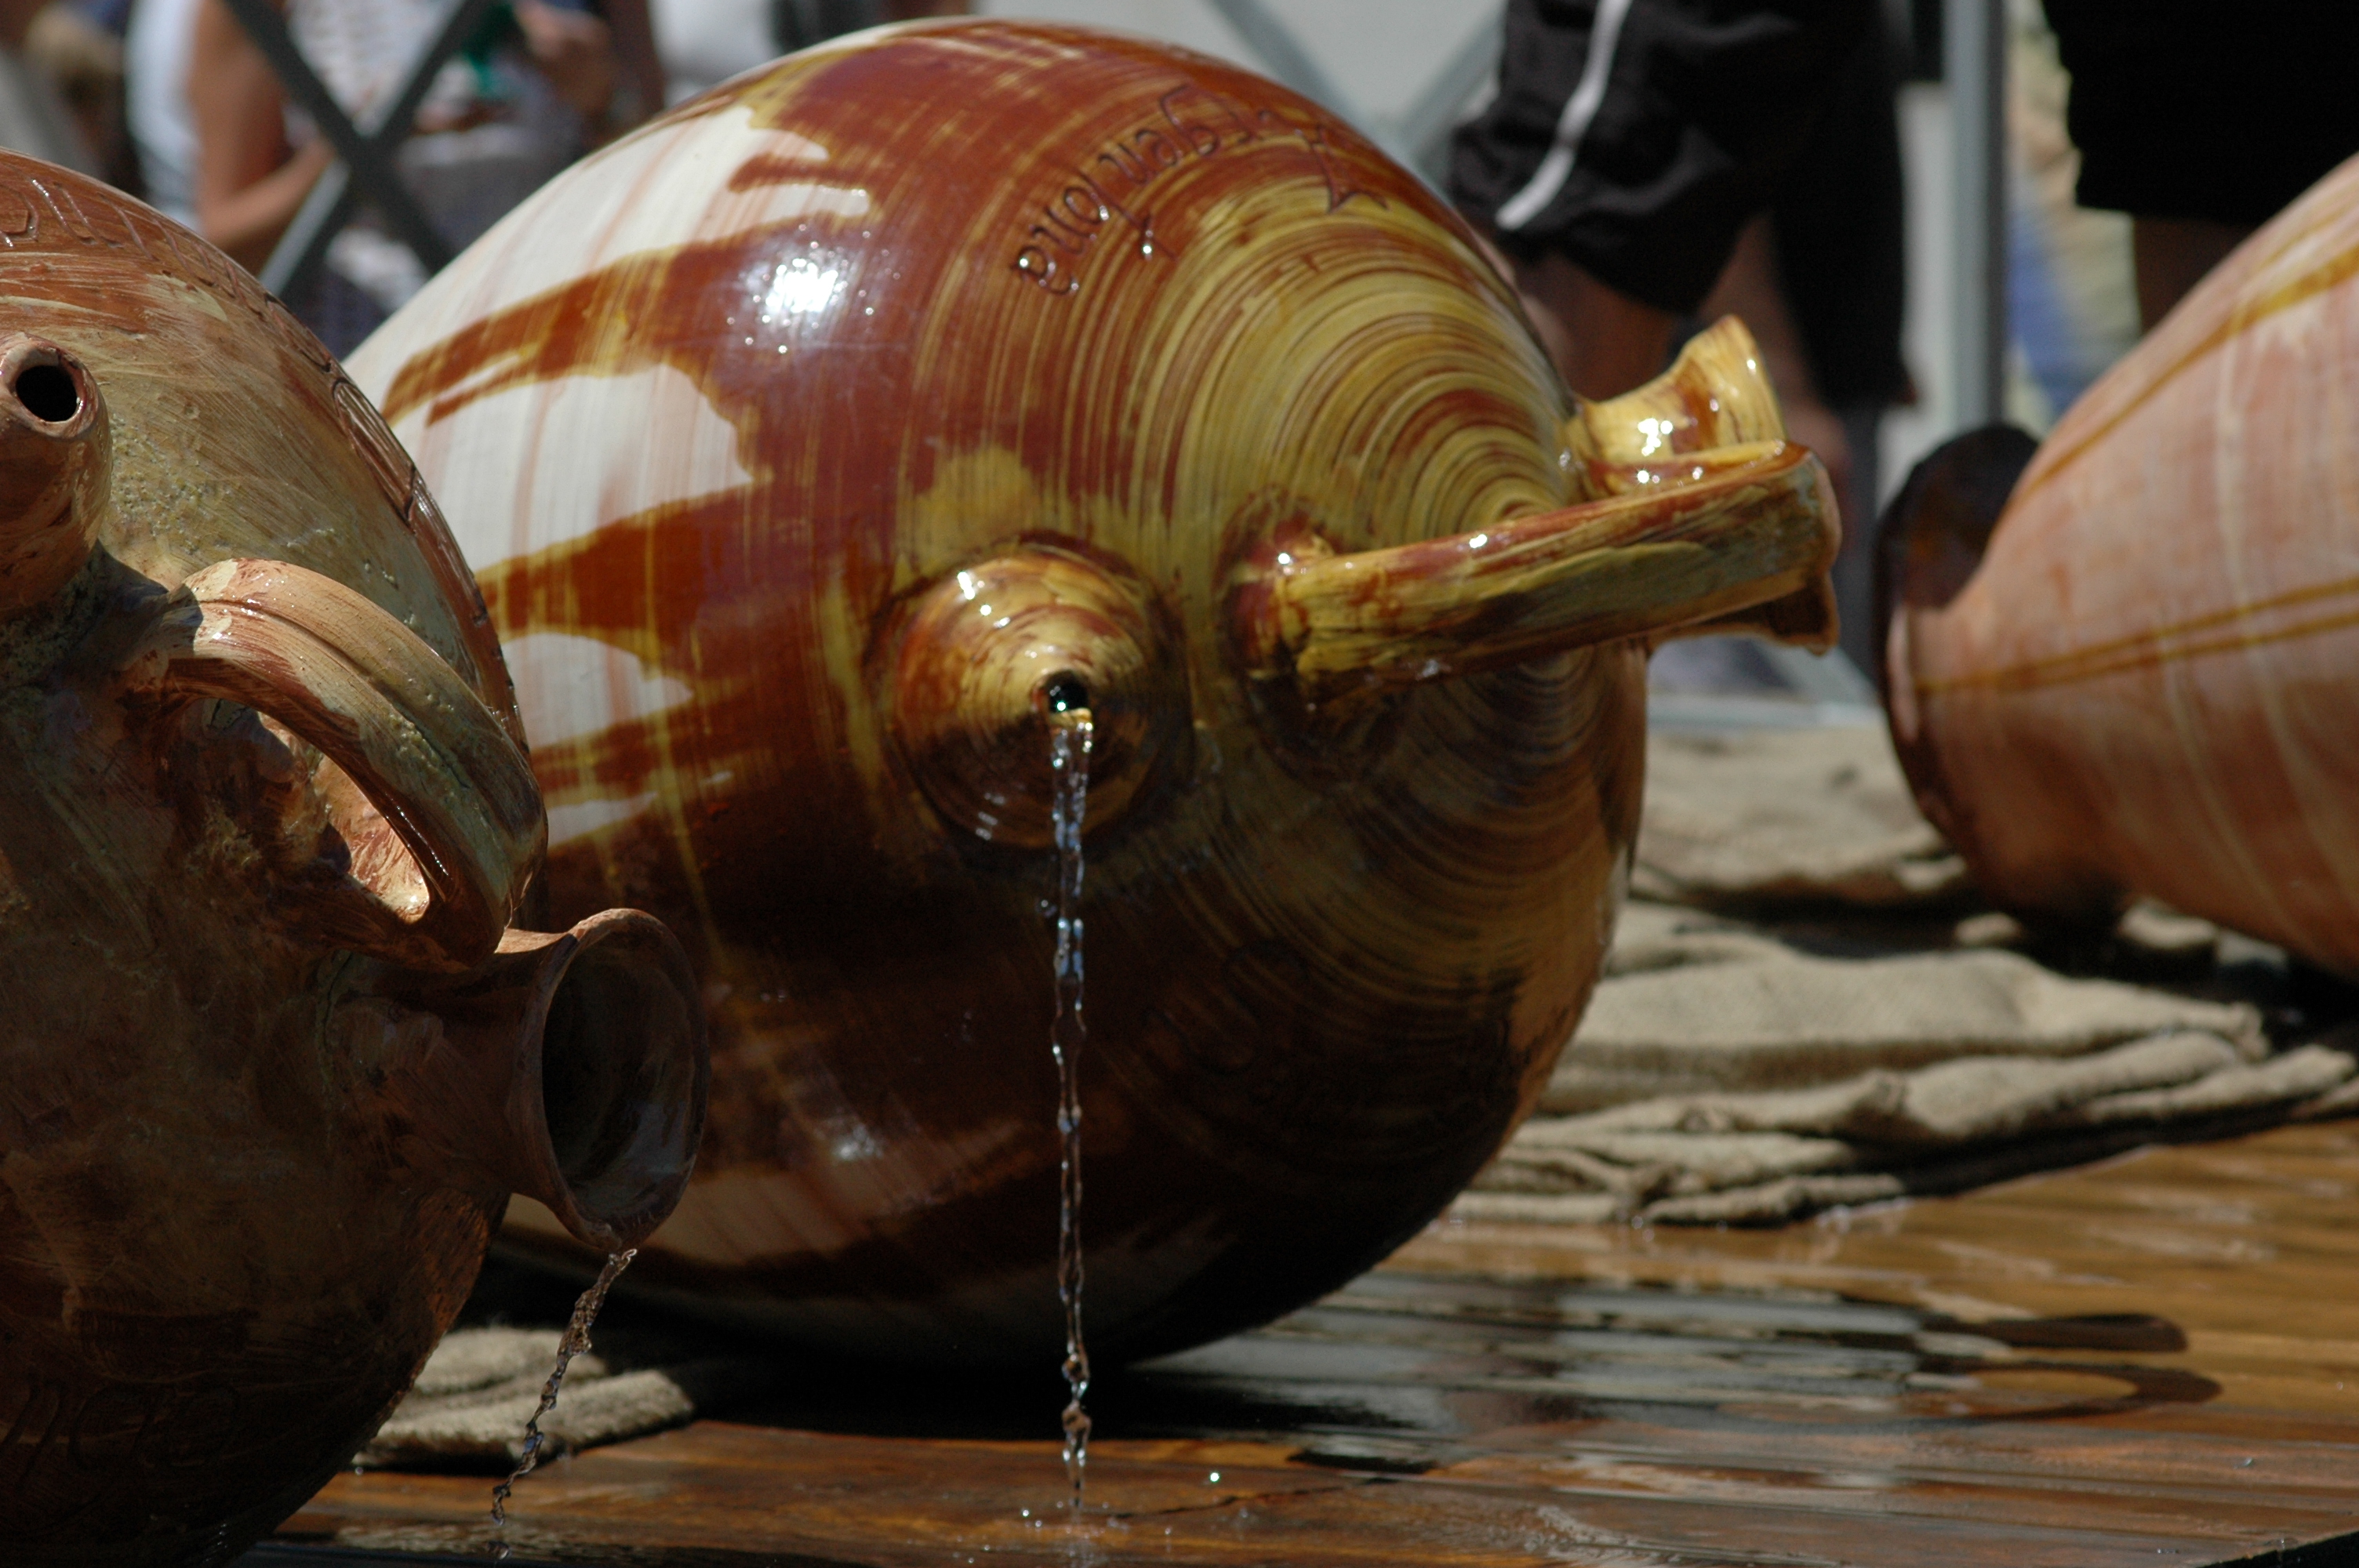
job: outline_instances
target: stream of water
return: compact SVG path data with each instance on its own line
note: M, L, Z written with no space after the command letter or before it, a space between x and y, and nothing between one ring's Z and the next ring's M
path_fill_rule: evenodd
M1049 1041L1060 1080L1057 1126L1060 1135L1058 1290L1064 1314L1066 1354L1062 1368L1070 1398L1062 1415L1063 1459L1070 1488L1069 1508L1077 1515L1082 1507L1091 1422L1083 1403L1091 1379L1082 1325L1083 1272L1082 1240L1081 1107L1078 1071L1087 1032L1083 1013L1083 926L1080 908L1083 877L1082 826L1085 814L1093 726L1086 708L1060 713L1052 725L1053 837L1059 861L1054 968L1056 1008Z
M527 1422L519 1461L507 1477L495 1488L490 1517L495 1531L505 1532L507 1503L516 1484L537 1466L544 1439L539 1422L553 1410L572 1358L590 1348L590 1330L614 1284L636 1255L636 1248L611 1255L594 1283L579 1297L559 1347L555 1366L546 1383L536 1411ZM505 1560L511 1554L506 1540L495 1540L494 1556Z
M1056 1004L1049 1043L1060 1080L1057 1123L1060 1140L1057 1287L1064 1316L1066 1353L1062 1368L1070 1396L1062 1415L1064 1465L1071 1492L1067 1506L1077 1513L1082 1509L1091 1422L1084 1404L1091 1376L1082 1323L1084 1281L1081 1226L1082 1199L1079 1064L1087 1032L1083 1012L1084 932L1080 908L1084 870L1082 838L1093 728L1086 708L1058 712L1051 727L1052 831L1058 860L1054 976ZM505 1530L507 1502L515 1485L536 1467L544 1438L538 1422L554 1408L571 1360L590 1347L589 1331L613 1285L636 1253L631 1249L613 1255L594 1284L579 1298L537 1410L527 1422L519 1463L495 1490L491 1516L495 1530ZM510 1550L504 1541L495 1542L495 1556L506 1559Z

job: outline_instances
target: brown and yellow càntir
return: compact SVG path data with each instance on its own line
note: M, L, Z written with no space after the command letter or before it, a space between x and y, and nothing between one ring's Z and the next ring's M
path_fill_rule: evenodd
M1956 844L1987 895L2034 921L2108 924L2129 897L2142 894L2264 938L2342 974L2359 977L2359 160L2338 168L2235 251L2068 412L2043 443L2000 427L1964 436L1924 462L1892 505L1880 547L1887 708L1897 748L1925 811Z
M1536 1095L1596 979L1637 821L1648 641L1709 622L1824 643L1836 524L1820 465L1788 446L1740 326L1714 329L1661 382L1616 402L1576 408L1468 229L1419 181L1304 98L1220 61L1081 28L977 20L863 33L739 78L570 169L453 264L353 357L451 516L504 640L550 816L549 884L560 917L621 901L662 914L694 952L716 1037L713 1116L690 1190L625 1281L709 1313L875 1354L978 1364L1057 1356L1058 1080L1050 1056L1051 722L1089 708L1084 1112L1090 1343L1111 1360L1200 1340L1284 1311L1351 1276L1430 1219L1493 1152ZM520 1204L508 1237L556 1256L558 1228Z
M708 1071L694 981L679 944L648 914L586 911L568 931L530 934L510 925L544 854L545 825L495 639L462 562L405 455L328 354L242 271L192 234L93 181L0 153L0 981L9 997L0 1052L0 1554L12 1564L144 1567L225 1563L297 1506L373 1432L459 1309L512 1192L530 1195L586 1247L610 1251L643 1238L683 1190L700 1132Z

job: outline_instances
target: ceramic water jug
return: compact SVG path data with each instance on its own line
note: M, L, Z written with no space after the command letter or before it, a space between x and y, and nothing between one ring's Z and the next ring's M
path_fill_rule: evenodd
M1921 805L1958 847L1989 896L2037 921L2105 922L2137 893L2272 941L2343 975L2359 975L2359 161L2343 166L2242 245L2072 406L2044 442L2000 430L1966 437L1927 461L1893 506L1883 542L1887 703L1894 738Z
M1638 819L1647 638L1715 619L1823 643L1835 524L1822 469L1782 435L1742 328L1724 324L1659 384L1616 404L1577 410L1468 230L1430 190L1322 109L1253 74L1168 47L1073 28L981 21L879 30L800 54L713 91L560 176L433 280L352 362L449 510L506 643L551 822L550 885L560 916L621 900L672 921L696 958L714 1033L714 1108L695 1181L632 1279L698 1310L869 1353L964 1362L1055 1359L1059 1135L1051 1055L1051 732L1056 710L1089 710L1082 1087L1089 1337L1101 1357L1138 1356L1270 1316L1352 1276L1428 1221L1486 1159L1538 1093L1598 973ZM508 1236L528 1249L562 1240L520 1205Z
M705 1073L693 981L678 944L646 914L582 911L554 935L509 929L543 849L544 824L492 628L445 526L397 442L317 341L212 246L92 180L0 153L0 1559L13 1565L222 1563L294 1509L374 1431L462 1304L512 1191L529 1194L583 1246L606 1252L644 1236L678 1197L699 1135Z

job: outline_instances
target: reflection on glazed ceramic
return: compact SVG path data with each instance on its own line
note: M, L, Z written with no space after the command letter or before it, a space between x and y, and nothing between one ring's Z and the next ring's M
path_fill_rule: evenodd
M543 820L489 619L435 507L382 422L311 336L212 246L92 180L0 153L0 1556L11 1564L139 1567L225 1563L302 1502L375 1429L458 1311L512 1190L531 1194L582 1244L607 1250L649 1230L679 1196L701 1128L704 1065L693 978L679 945L645 914L582 911L553 935L509 928L543 852Z
M1577 413L1471 235L1418 182L1304 99L1201 56L1074 29L977 22L874 32L793 57L686 105L551 183L441 275L353 362L449 509L516 661L523 713L557 831L548 881L559 914L619 899L663 913L694 947L716 1036L714 1117L690 1195L630 1277L715 1312L895 1356L993 1360L1055 1354L1056 1084L1049 1062L1050 707L1090 708L1089 1278L1092 1349L1119 1359L1270 1315L1351 1274L1424 1223L1506 1136L1568 1036L1597 971L1637 816L1645 640L1711 618L1823 643L1834 524L1821 469L1782 437L1741 327L1725 323L1644 395ZM521 1207L510 1237L543 1246Z
M2029 439L1984 433L1936 454L1896 503L1885 568L1892 730L1919 798L1993 897L2038 919L2107 919L2136 893L2270 940L2330 968L2359 974L2359 455L2351 412L2359 396L2359 161L2340 168L2239 248L2069 412L2034 455Z

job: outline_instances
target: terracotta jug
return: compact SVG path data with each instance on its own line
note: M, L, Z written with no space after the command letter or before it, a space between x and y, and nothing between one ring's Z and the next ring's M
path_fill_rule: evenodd
M2007 431L1965 437L1921 467L1889 513L1884 549L1887 704L1895 740L1924 810L1951 837L1990 896L2038 921L2106 920L2138 893L2277 943L2329 968L2359 976L2359 475L2351 410L2359 400L2359 161L2342 167L2246 242L2070 410L2043 444Z
M559 178L440 276L353 359L450 510L506 643L551 820L550 886L560 914L625 899L673 920L697 957L716 1038L713 1113L694 1184L631 1278L705 1312L895 1357L1054 1363L1059 1144L1051 1053L1051 708L1088 708L1083 1087L1088 1333L1101 1357L1138 1356L1268 1317L1350 1277L1434 1216L1508 1133L1574 1026L1607 941L1638 816L1646 637L1720 615L1823 643L1835 524L1822 469L1782 434L1741 326L1725 323L1657 387L1578 414L1471 234L1427 189L1311 103L1247 72L1147 42L1055 27L973 22L875 31L796 56L696 100ZM555 1232L519 1206L507 1236L540 1248Z
M0 1101L0 1558L13 1565L223 1563L293 1509L375 1429L461 1306L512 1190L529 1194L583 1245L603 1252L636 1241L671 1208L690 1166L707 1076L692 978L678 944L647 914L583 912L560 935L506 929L544 849L544 824L491 626L442 522L385 426L310 334L210 245L93 181L0 153L0 979L8 992Z

